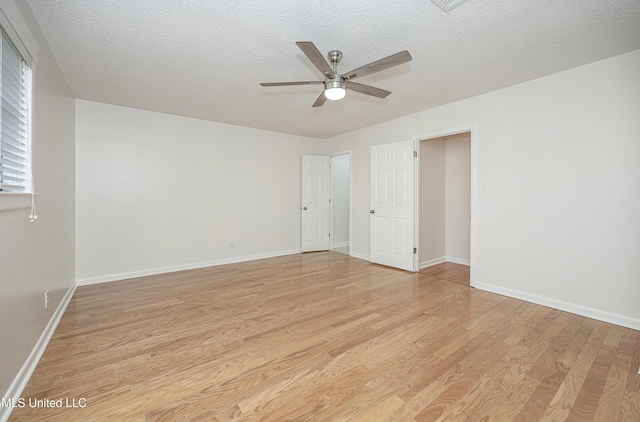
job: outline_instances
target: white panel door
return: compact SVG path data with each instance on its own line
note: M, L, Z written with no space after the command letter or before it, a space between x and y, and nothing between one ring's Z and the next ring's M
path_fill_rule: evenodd
M302 155L302 172L301 237L301 251L305 252L325 250L329 249L330 185L330 157L323 156Z
M414 158L414 144L412 140L375 146L371 147L370 181L371 185L370 196L370 261L376 263L409 271L414 271Z

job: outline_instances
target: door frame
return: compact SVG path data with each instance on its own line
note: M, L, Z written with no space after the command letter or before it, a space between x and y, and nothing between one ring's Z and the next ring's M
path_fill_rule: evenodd
M328 155L331 163L331 159L336 156L349 155L349 210L348 221L349 249L349 256L352 256L353 240L352 228L353 224L352 216L353 208L353 150L348 150L335 152ZM332 176L332 172L330 172L330 194L331 198L330 209L330 221L329 223L331 236L329 242L329 250L333 251L334 239L333 225L334 219L334 199L333 195L334 191L334 181Z
M419 222L420 211L419 207L420 203L419 193L420 185L419 161L420 153L420 143L423 141L464 133L470 133L470 238L470 286L475 288L476 247L476 232L477 228L475 223L477 212L477 196L478 192L476 175L477 171L477 125L473 125L465 126L413 136L414 146L418 158L415 160L414 207L414 245L419 248L419 238L420 229ZM419 253L414 255L414 271L419 271Z

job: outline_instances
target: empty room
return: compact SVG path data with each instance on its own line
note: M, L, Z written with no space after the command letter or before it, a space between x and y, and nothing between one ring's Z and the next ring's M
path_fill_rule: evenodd
M0 421L636 421L640 421L640 3L636 0L524 1L448 0L284 2L69 0L0 0L2 106L0 124Z

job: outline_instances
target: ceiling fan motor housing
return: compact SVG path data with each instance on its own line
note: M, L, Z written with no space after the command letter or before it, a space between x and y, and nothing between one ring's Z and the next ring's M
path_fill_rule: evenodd
M325 89L339 88L346 89L346 85L345 81L340 78L335 79L337 80L333 80L325 82Z

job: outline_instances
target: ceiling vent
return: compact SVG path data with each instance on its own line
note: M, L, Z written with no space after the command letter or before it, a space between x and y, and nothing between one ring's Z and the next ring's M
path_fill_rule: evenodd
M432 0L433 3L437 5L441 8L446 12L448 12L452 10L456 7L465 2L467 0Z

